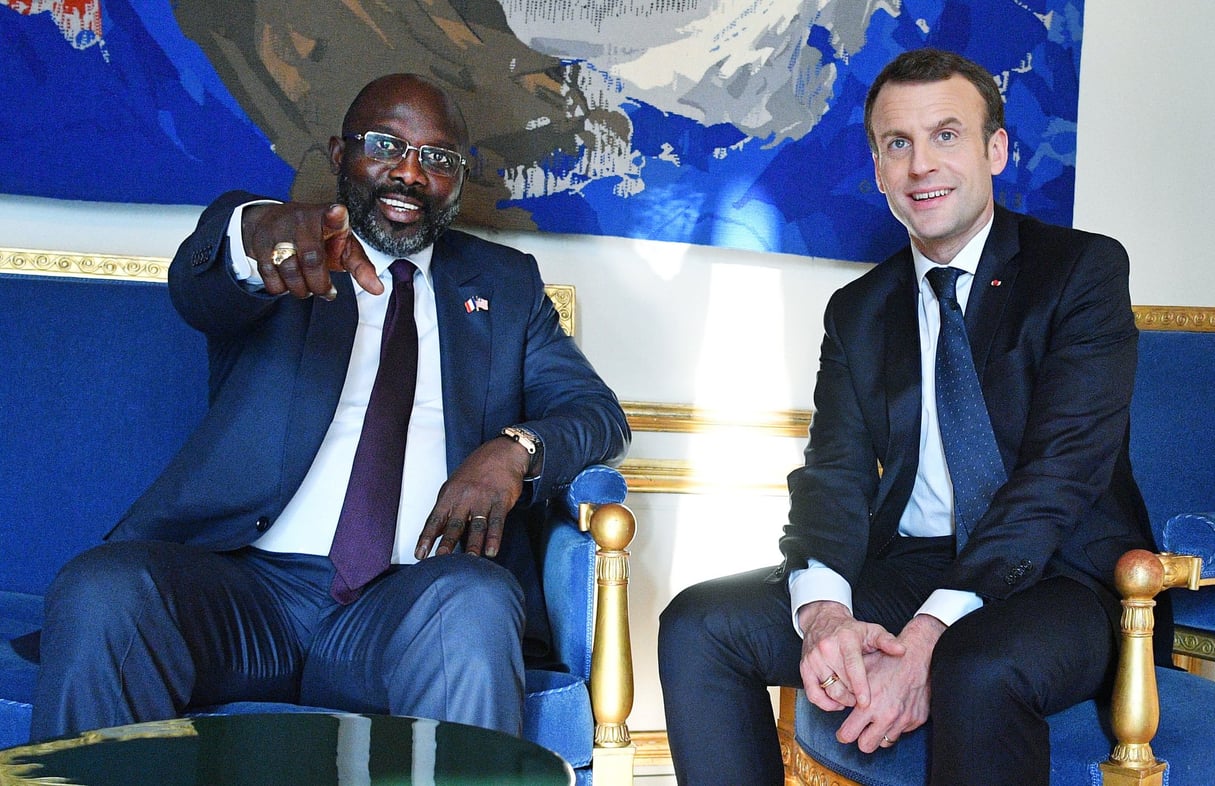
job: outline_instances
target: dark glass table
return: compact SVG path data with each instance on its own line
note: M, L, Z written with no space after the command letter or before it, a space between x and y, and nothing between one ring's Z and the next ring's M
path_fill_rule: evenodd
M572 769L561 758L540 746L505 734L460 724L402 717L329 713L279 713L207 716L117 727L0 751L0 784L77 784L81 786L367 786L570 786L575 783Z

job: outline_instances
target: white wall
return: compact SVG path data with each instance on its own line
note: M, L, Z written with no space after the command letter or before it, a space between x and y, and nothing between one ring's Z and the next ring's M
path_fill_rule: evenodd
M792 256L610 238L491 232L492 237L535 253L549 282L576 284L579 296L579 343L623 400L695 404L731 412L810 408L823 308L829 293L867 268L863 265ZM1207 75L1215 71L1204 0L1144 3L1139 0L1088 0L1081 77L1075 226L1116 236L1128 246L1132 261L1132 298L1137 303L1215 306L1215 266L1209 256L1202 187L1215 176L1205 142L1215 123L1215 107ZM632 621L638 685L632 729L661 729L664 725L654 662L657 614L676 590L699 579L777 562L776 541L786 508L783 497L730 490L728 478L740 475L780 478L799 460L801 441L726 432L691 436L637 434L632 456L682 459L724 479L720 492L705 496L636 494L629 497L641 528L634 545ZM0 196L0 246L169 257L192 226L199 208L92 204Z

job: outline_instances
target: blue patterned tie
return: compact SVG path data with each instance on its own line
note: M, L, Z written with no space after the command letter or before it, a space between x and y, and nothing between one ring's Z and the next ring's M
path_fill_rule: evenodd
M1006 476L974 365L961 308L956 296L956 282L962 270L950 267L936 267L926 274L939 302L941 321L936 357L935 384L937 414L946 460L953 486L956 548L961 550L972 528L986 511L996 490L1005 482Z
M370 396L345 498L329 556L336 570L330 593L339 603L349 604L361 594L362 587L389 567L391 559L402 487L402 476L407 432L415 395L418 354L418 336L414 317L413 276L416 267L408 259L398 259L389 267L394 283L387 306L383 330L379 365Z

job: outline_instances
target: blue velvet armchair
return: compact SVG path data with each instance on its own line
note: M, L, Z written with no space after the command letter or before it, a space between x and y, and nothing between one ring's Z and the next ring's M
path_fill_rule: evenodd
M172 310L163 283L165 260L94 257L0 250L0 410L6 415L0 438L4 482L0 484L0 748L27 743L37 660L37 631L41 623L43 593L58 570L71 556L97 543L135 497L162 468L204 412L207 368L201 336L186 327ZM550 518L538 545L557 665L526 672L525 737L558 753L574 767L579 783L631 784L633 750L626 723L632 702L632 671L627 612L627 551L636 523L623 502L626 490L622 476L612 468L594 465L577 476L561 499L550 501ZM573 305L572 287L549 290L570 329ZM199 710L230 712L302 709L298 707L247 703ZM72 272L77 276L13 273L32 270L43 273Z
M1155 667L1151 649L1154 597L1170 589L1176 628L1174 644L1175 660L1198 672L1209 672L1215 657L1215 590L1207 586L1215 583L1215 309L1143 307L1135 309L1140 330L1140 357L1131 414L1131 459L1162 554L1132 551L1120 561L1115 577L1123 597L1122 640L1116 681L1110 701L1088 701L1048 718L1051 730L1051 786L1204 786L1215 782L1215 726L1210 719L1215 704L1215 683L1188 671ZM788 783L879 786L921 786L927 782L929 725L901 737L898 745L868 755L834 740L841 716L813 708L802 692L784 688L781 694L779 729Z

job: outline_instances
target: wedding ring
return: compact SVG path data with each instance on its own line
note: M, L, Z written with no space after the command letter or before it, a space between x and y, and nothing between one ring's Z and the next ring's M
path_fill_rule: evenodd
M891 746L894 744L894 740L892 740L884 734L882 736L882 740L885 745Z
M825 689L830 686L836 683L839 679L837 674L833 672L828 678L819 683L821 689Z
M483 521L488 522L488 517L481 515L472 516L469 520L470 522L479 520Z
M286 259L296 254L296 247L294 243L290 242L280 242L275 245L272 252L271 259L272 264L276 267L280 266Z

